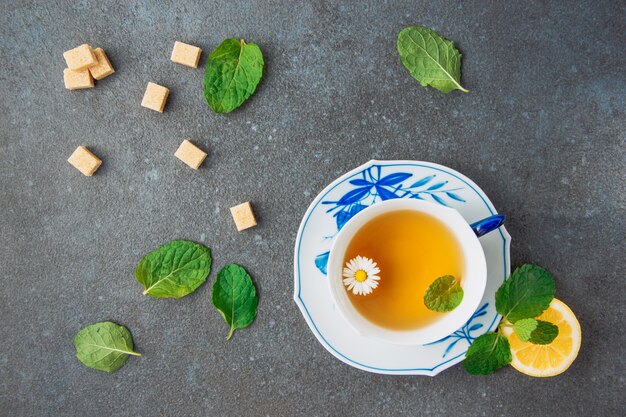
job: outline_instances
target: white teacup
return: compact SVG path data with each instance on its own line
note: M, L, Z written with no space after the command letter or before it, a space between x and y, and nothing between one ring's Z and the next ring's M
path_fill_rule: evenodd
M504 216L500 215L493 216L470 225L466 221L456 210L432 203L413 199L392 199L370 206L357 214L347 222L335 238L330 253L327 272L328 283L331 295L340 313L355 330L361 335L398 345L422 345L436 341L452 333L462 327L477 309L485 291L487 275L487 270L485 256L478 237L500 226L504 220ZM462 286L465 294L460 305L452 311L444 314L438 319L427 325L411 330L395 330L381 327L364 318L353 306L344 287L342 273L346 249L357 231L376 216L399 210L410 210L420 212L431 216L445 224L454 235L463 254L463 264ZM415 302L424 302L420 298Z

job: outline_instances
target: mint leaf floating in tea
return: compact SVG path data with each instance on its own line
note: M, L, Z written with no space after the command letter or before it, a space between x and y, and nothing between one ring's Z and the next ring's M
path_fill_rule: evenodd
M453 42L444 38L432 30L424 27L412 26L403 29L398 35L397 48L402 62L412 76L424 87L431 86L445 93L457 89L465 92L469 91L460 85L461 73L460 69L461 63L461 54L454 46Z
M354 295L367 295L371 293L378 287L380 278L377 274L379 274L380 270L372 259L360 256L356 256L356 257L347 262L342 274L344 278L343 282L348 291L352 291Z
M209 106L217 113L228 113L239 107L255 92L256 88L262 77L264 62L262 52L257 45L247 43L243 40L231 38L224 41L208 56L204 78L204 96Z
M454 276L450 275L446 275L436 279L428 288L424 296L424 302L427 308L430 310L438 312L450 312L459 306L462 301L464 295L464 291Z
M142 356L133 350L134 348L131 334L126 327L118 325L112 322L98 322L85 327L78 332L73 340L74 345L76 349L76 356L83 364L91 368L108 372L114 372L124 365L130 355L137 356Z
M492 332L488 332L477 338L468 349L463 365L467 372L474 375L486 375L492 373L496 370L510 363L512 359L509 342L505 337L497 333Z
M255 319L257 312L258 299L255 286L250 276L243 267L235 264L231 264L224 267L219 273L212 291L212 303L221 314L230 328L230 330L227 340L231 338L235 330L244 328L250 325Z
M146 255L139 263L134 272L135 277L145 288L143 294L158 298L180 298L196 290L206 279L210 272L212 259L210 249L200 244L184 240L174 240L160 247Z
M538 266L530 264L524 264L516 269L506 281L501 286L496 293L496 309L498 313L504 316L504 320L514 323L521 319L537 317L547 309L555 294L555 283L551 274L544 269Z

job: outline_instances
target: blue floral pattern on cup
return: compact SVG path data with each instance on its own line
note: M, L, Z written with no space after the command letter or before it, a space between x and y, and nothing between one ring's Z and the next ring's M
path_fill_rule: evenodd
M336 201L322 201L323 204L332 206L325 212L333 213L338 231L355 215L364 209L378 202L398 198L410 198L431 201L447 207L453 202L466 203L461 195L463 187L449 188L447 180L438 180L436 173L416 180L411 178L413 174L405 172L394 172L383 176L381 165L373 165L356 174L348 181L353 188ZM315 259L315 266L326 276L329 251L319 254Z

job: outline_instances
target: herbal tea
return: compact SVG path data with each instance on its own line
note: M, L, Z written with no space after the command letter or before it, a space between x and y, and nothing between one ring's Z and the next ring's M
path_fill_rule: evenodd
M351 291L347 291L349 299L360 314L370 321L382 327L397 330L411 330L428 324L443 315L426 308L423 298L427 289L432 282L443 275L452 275L462 282L464 261L461 249L455 237L445 224L427 214L408 210L398 210L375 217L358 230L348 245L344 260L344 266L358 256L368 258L377 263L380 272L376 273L380 278L372 292L366 295L356 295Z

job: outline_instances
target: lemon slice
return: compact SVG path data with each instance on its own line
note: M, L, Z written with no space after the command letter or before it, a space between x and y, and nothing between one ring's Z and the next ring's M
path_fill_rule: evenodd
M511 347L512 359L511 365L520 372L530 376L539 377L548 377L560 374L569 368L578 355L581 342L581 330L580 325L574 314L568 306L558 299L553 299L548 309L536 319L550 322L558 326L559 332L558 336L548 345L538 345L520 340L511 327L502 328L503 335L508 338Z

